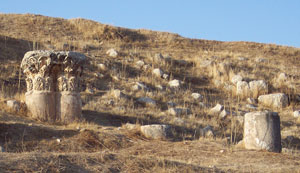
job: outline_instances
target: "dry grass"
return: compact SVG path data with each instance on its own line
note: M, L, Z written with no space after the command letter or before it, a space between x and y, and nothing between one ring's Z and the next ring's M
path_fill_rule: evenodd
M158 32L147 30L134 30L115 27L83 19L74 19L68 20L28 14L21 15L13 14L0 14L0 69L1 99L0 110L0 144L8 152L0 154L0 172L23 171L32 172L188 172L298 172L299 158L299 122L291 115L294 110L300 109L298 97L300 83L299 68L300 49L296 48L274 45L245 42L224 42L187 39L175 34ZM51 124L33 121L24 116L27 111L15 112L7 108L5 101L9 99L24 100L25 84L23 75L19 73L21 60L25 52L36 49L75 50L86 54L88 58L82 84L83 120L69 125ZM223 86L231 85L230 80L234 74L241 74L246 81L257 80L265 80L269 86L269 92L283 92L289 95L290 106L280 111L284 153L276 154L258 151L251 151L235 148L235 144L241 140L243 128L237 117L251 110L245 106L247 102L235 95L235 88L228 90ZM138 130L128 130L124 126L127 122L139 125L150 124L167 124L172 126L173 139L165 141L156 141L145 138ZM225 119L209 114L209 110L218 103L224 105L229 114ZM192 113L173 116L168 113L168 102L173 102L177 107L189 109ZM212 126L216 134L215 138L209 139L202 137L198 132L207 125ZM281 71L288 75L288 85L275 85L276 78ZM158 78L152 75L153 68L159 68L169 75L168 79ZM148 106L137 101L139 97L149 97L156 101L156 106ZM171 89L167 83L175 78L183 82L179 89ZM108 57L105 53L110 47L118 50L119 54L116 58ZM132 87L137 81L145 84L148 89L133 91ZM138 68L135 63L142 59L149 68ZM191 96L195 91L203 96L203 100L195 100ZM125 95L117 99L113 93L114 89L118 89ZM155 61L155 53L161 53L166 58L161 61ZM107 70L99 70L98 63L106 64ZM87 88L93 88L94 94L85 92ZM257 62L257 58L264 58L266 62ZM202 65L207 60L212 62L207 66ZM156 88L159 84L163 89ZM261 106L257 109L267 109Z

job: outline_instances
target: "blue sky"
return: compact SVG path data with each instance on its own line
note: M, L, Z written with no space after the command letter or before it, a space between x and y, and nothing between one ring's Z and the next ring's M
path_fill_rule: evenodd
M38 0L2 0L0 7L0 12L5 13L32 13L55 17L70 18L75 18L79 17L94 20L103 23L123 27L136 29L140 28L177 33L185 37L213 40L230 41L250 41L286 45L300 48L300 0L202 0L188 0L184 1L176 0L108 0L104 1L100 0L50 0L46 1Z

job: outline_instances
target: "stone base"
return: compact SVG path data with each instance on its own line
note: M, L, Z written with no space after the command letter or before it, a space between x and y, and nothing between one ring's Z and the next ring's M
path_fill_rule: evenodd
M282 147L281 144L280 123L280 118L277 113L273 112L269 112L265 111L266 112L252 112L245 114L244 127L244 140L243 138L244 145L246 149L265 150L273 152L281 152Z
M82 114L82 103L81 101L80 94L75 92L59 92L61 93L56 93L56 114L57 120L63 123L69 123L73 122L77 119L81 118Z
M65 124L74 122L77 119L81 118L82 114L82 104L80 94L76 92L59 92L37 91L30 91L25 94L25 101L28 108L31 113L31 117L38 120L42 121L53 122L61 122Z
M31 91L25 93L25 100L27 107L31 113L32 118L35 119L42 121L47 121L54 122L56 119L56 111L55 106L56 108L55 101L55 96L52 92L44 91Z

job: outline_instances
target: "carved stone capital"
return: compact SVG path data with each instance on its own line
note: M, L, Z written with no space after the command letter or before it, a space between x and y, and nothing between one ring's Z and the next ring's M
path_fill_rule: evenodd
M80 90L80 79L83 69L83 65L86 59L85 55L76 52L62 51L49 51L39 50L37 51L30 51L25 54L21 63L21 67L26 77L27 92L26 99L26 103L34 117L45 121L49 121L49 117L55 120L62 121L66 123L76 118L81 116L81 103L79 94ZM76 111L69 110L73 113L71 114L64 106L69 104L74 104L71 108ZM49 103L53 103L55 106L35 105L38 104L47 104L49 98ZM54 109L55 115L48 115L49 113L53 114L51 110L35 110L38 109ZM64 93L74 93L77 97L67 95ZM73 116L71 118L67 116ZM40 98L41 102L38 101Z

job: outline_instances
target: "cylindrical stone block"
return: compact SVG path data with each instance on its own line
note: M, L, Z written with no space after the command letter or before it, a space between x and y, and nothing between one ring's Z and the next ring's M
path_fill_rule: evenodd
M55 121L56 117L55 116L55 97L52 92L44 91L31 91L25 93L25 100L27 107L31 113L32 118L42 121L48 121L52 122Z
M281 152L282 147L281 144L280 122L280 118L277 113L273 112L270 112L266 111L262 112L256 111L258 112L252 112L245 114L244 125L244 144L246 149L265 150L273 152Z
M57 107L56 105L57 116L57 120L61 122L66 124L74 122L76 120L80 119L82 115L82 104L80 96L80 94L76 92L59 92L57 93L56 94L56 99Z

